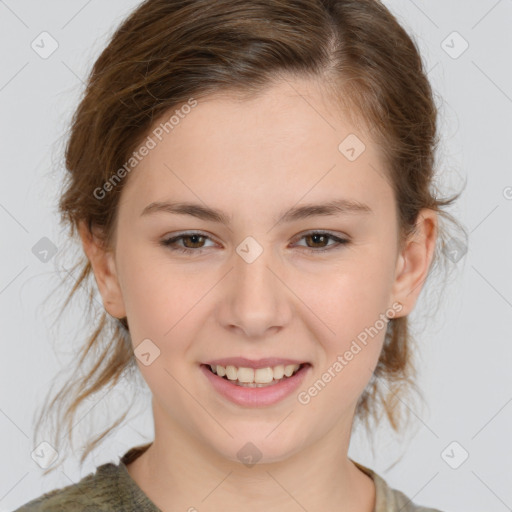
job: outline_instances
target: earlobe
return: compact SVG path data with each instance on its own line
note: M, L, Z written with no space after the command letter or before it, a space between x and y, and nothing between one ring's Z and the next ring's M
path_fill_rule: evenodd
M83 248L91 264L98 289L102 297L104 306L107 312L112 316L116 318L124 318L126 314L121 289L119 284L113 252L103 247L99 237L94 235L85 225L82 221L78 228Z
M400 302L403 306L400 316L406 316L412 311L422 289L431 265L435 250L437 234L437 213L429 209L423 209L419 214L415 232L412 234L399 255L397 261L395 279L393 287L393 296L395 301Z

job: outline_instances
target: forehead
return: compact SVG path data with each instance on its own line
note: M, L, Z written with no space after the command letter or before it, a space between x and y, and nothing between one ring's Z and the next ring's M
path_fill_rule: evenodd
M208 203L218 201L223 204L239 205L248 203L266 209L278 202L280 211L283 203L294 204L303 198L308 202L318 199L328 199L342 195L363 202L381 203L391 191L385 174L378 147L361 128L352 125L326 90L313 81L283 81L268 88L253 98L241 98L236 94L225 92L198 99L196 106L182 110L178 107L156 121L149 134L155 145L135 168L123 193L131 201L136 201L140 210L151 201L177 198L181 200L203 199ZM167 121L176 113L173 125Z

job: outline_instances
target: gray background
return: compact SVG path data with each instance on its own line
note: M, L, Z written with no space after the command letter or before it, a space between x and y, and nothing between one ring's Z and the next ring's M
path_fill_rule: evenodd
M385 424L375 434L376 452L370 452L365 436L355 435L349 455L374 470L418 503L453 512L512 510L512 386L509 367L512 360L512 284L511 261L512 177L510 151L512 139L512 0L423 1L402 0L385 2L418 42L439 100L443 143L438 154L441 190L448 193L459 189L467 178L467 186L457 208L451 210L463 223L470 234L467 253L452 266L452 276L441 295L437 285L423 292L413 316L418 322L417 338L421 347L419 383L428 405L422 409L407 403L415 424L406 436L393 437ZM43 256L40 249L49 246L46 236L59 252L67 237L57 222L56 201L62 172L62 152L69 120L83 87L83 80L114 28L135 5L137 1L57 0L42 2L22 0L0 0L0 113L1 168L0 211L1 234L0 301L2 336L0 403L0 437L2 460L0 479L0 512L10 510L48 490L72 484L104 462L115 460L130 447L153 438L148 390L142 390L147 405L140 408L95 451L81 471L72 457L59 472L42 479L40 467L31 459L33 418L57 371L68 366L84 328L79 306L66 316L65 325L52 325L64 290L47 297L59 281L56 262L60 253ZM128 403L122 388L90 403L98 419ZM56 52L43 59L30 45L45 30L59 43ZM430 301L441 302L436 314L424 319L419 313ZM456 469L449 467L459 465L465 452L470 456ZM464 39L470 46L462 54Z

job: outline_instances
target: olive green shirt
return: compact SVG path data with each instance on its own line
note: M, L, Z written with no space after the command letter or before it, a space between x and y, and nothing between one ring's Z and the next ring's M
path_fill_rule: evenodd
M46 493L18 508L15 512L112 512L162 512L144 493L127 471L127 465L143 453L151 443L145 445L134 447L124 454L118 464L107 463L97 467L95 472L88 475L75 484ZM400 491L390 488L382 478L370 469L354 461L356 466L371 477L375 483L376 495L376 503L374 512L442 512L437 509L427 508L416 505Z

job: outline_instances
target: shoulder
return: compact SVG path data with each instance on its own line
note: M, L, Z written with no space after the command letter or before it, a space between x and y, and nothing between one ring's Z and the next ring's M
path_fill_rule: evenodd
M420 505L414 502L403 493L401 491L392 488L385 484L387 488L388 496L388 500L391 505L387 509L383 509L383 512L393 512L397 511L404 512L444 512L437 509L431 508Z
M44 494L19 507L13 512L79 512L96 512L111 511L112 507L118 505L120 498L117 485L119 467L111 463L97 467L95 472L88 475L76 483Z
M385 480L378 474L372 470L352 460L359 469L371 477L375 484L376 496L375 512L443 512L438 509L425 507L414 502L402 492L389 486Z

